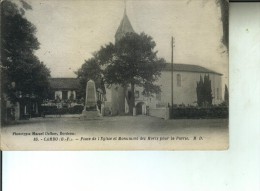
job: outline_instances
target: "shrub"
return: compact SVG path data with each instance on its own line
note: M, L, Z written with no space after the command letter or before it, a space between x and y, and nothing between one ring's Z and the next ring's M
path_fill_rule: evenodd
M82 105L75 105L74 107L68 108L67 107L63 108L57 108L57 106L42 106L41 111L42 115L54 115L71 114L81 114L84 108L84 106Z
M170 107L170 109L171 115L170 117L174 119L199 119L218 118L228 118L229 111L228 107L224 106L214 106L210 107L173 107L173 112L171 112L172 111Z

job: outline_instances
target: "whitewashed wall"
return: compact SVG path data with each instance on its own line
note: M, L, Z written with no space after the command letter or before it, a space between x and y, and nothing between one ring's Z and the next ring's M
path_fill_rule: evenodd
M174 72L173 83L173 103L176 104L195 105L197 100L197 95L196 91L197 83L200 79L200 75L204 78L205 73L183 72ZM163 71L161 77L157 83L161 86L162 93L161 98L161 103L170 104L171 104L171 72L169 71ZM209 75L211 81L213 100L213 104L218 104L222 102L223 100L222 96L223 98L222 85L221 76L216 74L209 74ZM177 74L181 74L181 85L179 88L177 85ZM219 96L217 96L217 95L217 90L218 88Z

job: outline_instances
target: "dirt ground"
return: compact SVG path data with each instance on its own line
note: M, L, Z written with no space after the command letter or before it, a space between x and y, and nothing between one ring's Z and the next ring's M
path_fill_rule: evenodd
M86 119L82 118L78 115L73 116L52 116L44 118L33 118L29 120L19 121L1 128L1 148L4 150L195 150L222 150L228 148L228 119L190 119L168 120L147 116L127 116L105 117L94 119Z

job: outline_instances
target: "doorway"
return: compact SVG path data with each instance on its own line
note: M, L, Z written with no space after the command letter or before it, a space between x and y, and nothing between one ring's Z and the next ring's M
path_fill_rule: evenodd
M146 106L144 102L140 102L136 104L136 115L145 115L146 113Z

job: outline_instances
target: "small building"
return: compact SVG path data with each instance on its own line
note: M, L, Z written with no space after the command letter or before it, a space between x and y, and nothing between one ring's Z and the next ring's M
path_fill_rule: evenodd
M79 81L77 78L50 78L49 80L51 91L50 99L55 100L66 100L70 99L71 100L75 100L77 97L80 86Z
M44 104L43 102L42 106L46 107L65 108L69 108L81 105L82 107L85 103L85 94L86 88L83 88L81 83L80 85L80 79L76 78L49 78L50 89L50 93L49 94L48 99L44 100ZM104 102L105 98L103 88L100 87L100 82L95 82L96 86L96 92L97 98L99 101Z
M39 106L41 101L38 97L38 96L32 93L30 94L25 94L22 92L20 91L15 92L16 100L14 103L10 101L6 95L4 93L3 96L3 101L2 103L4 104L2 109L4 109L5 110L1 111L2 117L1 115L2 119L0 119L4 122L15 120L26 119L39 116Z

